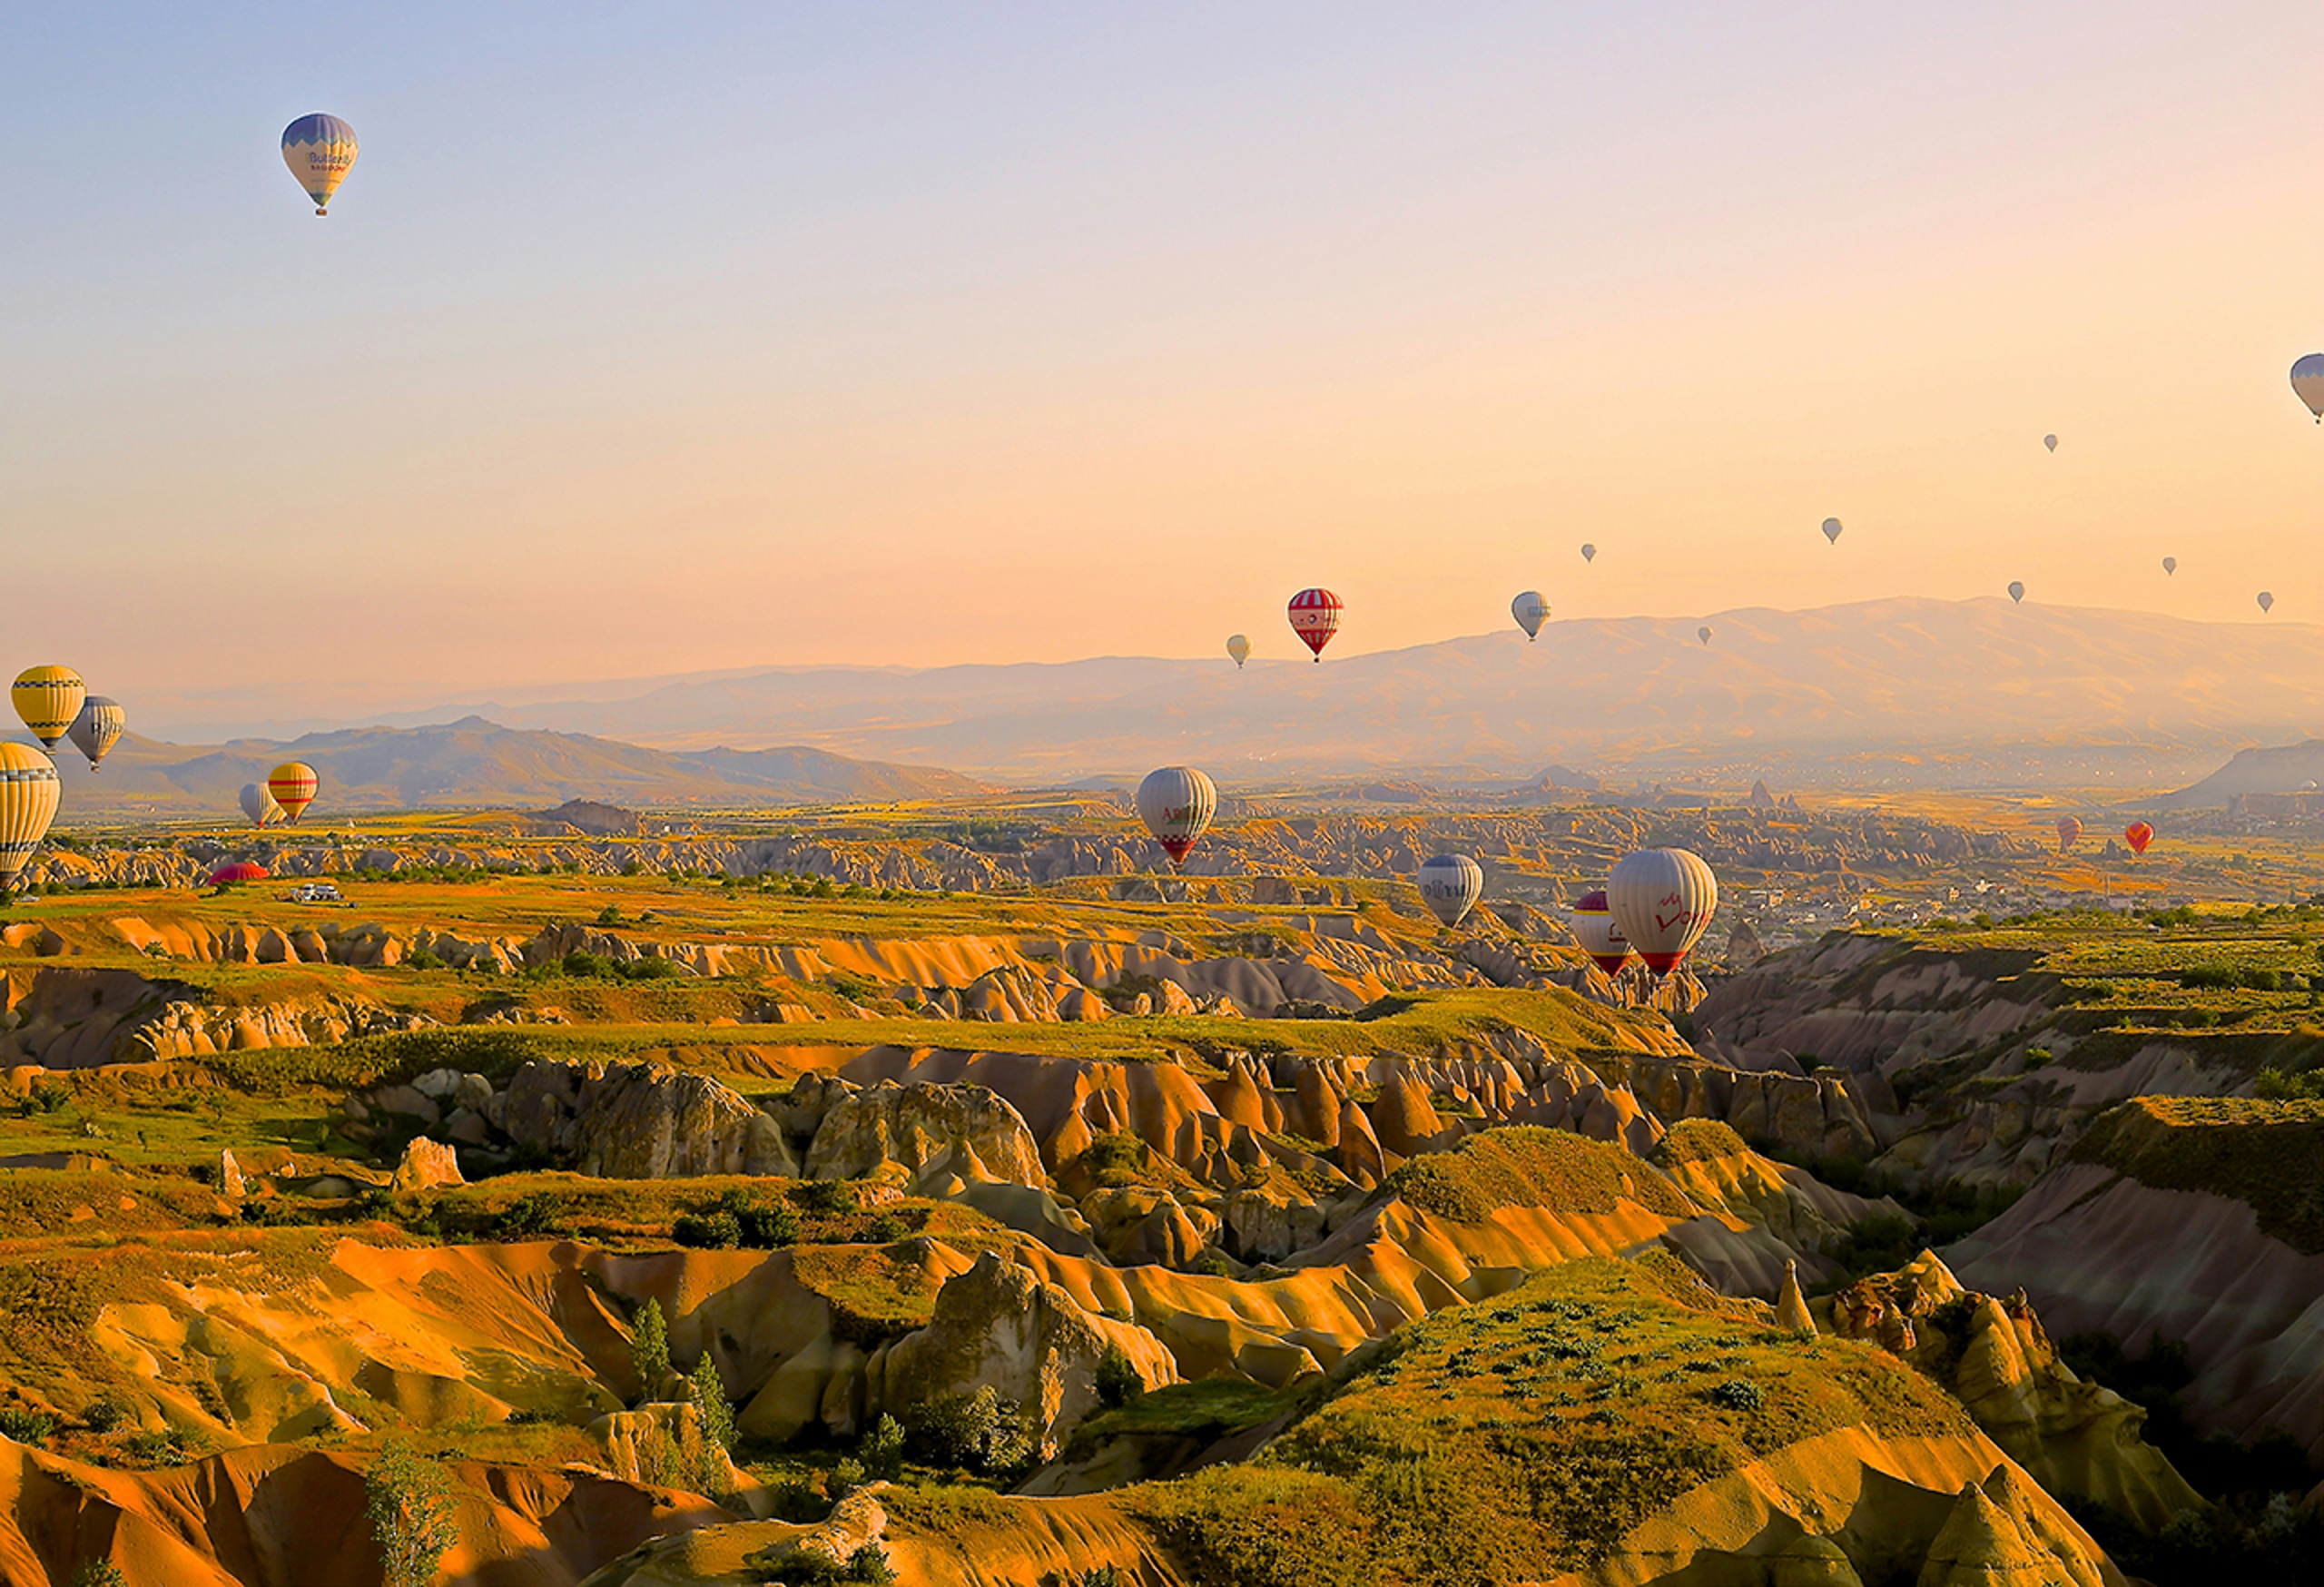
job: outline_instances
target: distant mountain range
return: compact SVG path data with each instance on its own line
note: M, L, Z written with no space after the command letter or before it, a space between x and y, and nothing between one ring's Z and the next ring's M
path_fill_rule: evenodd
M182 746L128 734L95 774L64 744L56 760L66 784L64 820L234 812L238 791L284 760L298 759L317 767L324 790L315 813L399 808L545 805L576 798L654 806L755 807L831 802L882 802L973 796L990 786L946 770L854 760L816 748L670 752L578 734L510 728L472 715L451 724L415 728L369 727L308 734L282 743L250 738L215 746Z
M2247 749L2236 754L2228 764L2194 784L2145 803L2150 808L2163 810L2223 807L2237 796L2254 794L2277 794L2299 793L2316 794L2324 784L2324 740L2312 739L2287 746Z

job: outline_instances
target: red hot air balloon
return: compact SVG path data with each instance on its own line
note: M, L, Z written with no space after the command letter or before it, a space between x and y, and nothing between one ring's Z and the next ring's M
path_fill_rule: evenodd
M1308 646L1319 664L1323 649L1339 627L1343 608L1342 599L1330 591L1317 586L1301 590L1290 600L1287 610L1290 624L1301 640Z
M2059 842L2059 851L2063 854L2070 852L2083 832L2083 823L2075 817L2066 816L2059 819L2055 824Z
M2148 823L2141 821L2131 823L2124 831L2124 837L2135 856L2143 856L2155 835L2155 829Z
M1606 892L1594 891L1582 896L1571 911L1570 922L1576 941L1601 971L1610 976L1619 973L1630 955L1630 945L1614 922Z
M240 861L221 865L212 872L207 880L210 886L223 887L238 883L267 881L271 874L266 867L254 862Z

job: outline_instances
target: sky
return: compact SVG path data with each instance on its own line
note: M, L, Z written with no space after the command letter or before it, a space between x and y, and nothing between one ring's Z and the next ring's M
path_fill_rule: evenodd
M259 690L294 715L708 668L1215 655L1233 630L1287 656L1286 597L1323 583L1349 603L1341 652L1383 650L1505 626L1512 594L1538 587L1559 616L1678 615L2028 586L2029 598L2252 623L2324 620L2324 435L2289 391L2289 363L2324 344L2324 222L2314 133L2324 11L2312 4L1493 4L432 5L18 7L1 15L0 509L12 580L9 665L65 660L122 698ZM350 121L363 153L322 220L280 162L280 129L312 110Z

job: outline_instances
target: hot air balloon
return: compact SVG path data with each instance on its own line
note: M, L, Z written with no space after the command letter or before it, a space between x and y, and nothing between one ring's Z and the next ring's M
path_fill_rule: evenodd
M1251 642L1246 635L1238 634L1231 635L1226 643L1226 652L1235 662L1239 671L1253 650Z
M1215 784L1204 773L1190 767L1174 766L1153 770L1140 784L1135 804L1142 820L1170 858L1175 869L1179 866L1212 821L1216 810L1217 797Z
M281 145L285 164L316 205L317 215L326 215L328 203L358 156L357 139L350 125L335 116L318 113L300 117L285 128Z
M2320 423L2324 423L2324 354L2312 353L2299 358L2291 368L2290 380L2295 392Z
M2062 854L2070 852L2083 833L2083 823L2076 818L2070 816L2060 817L2055 824L2059 843L2059 850Z
M283 816L283 812L264 785L253 782L244 785L240 794L240 806L253 825L262 828Z
M2006 587L2006 592L2014 603L2022 603L2024 595L2025 586L2020 581L2012 581Z
M1580 549L1586 562L1593 562L1598 550L1593 543L1584 543Z
M1570 924L1578 944L1600 970L1610 976L1619 972L1629 957L1630 946L1614 920L1605 891L1592 891L1578 901L1570 914Z
M2053 453L2057 449L2058 439L2055 434L2047 434L2042 439L2046 449Z
M241 861L220 865L207 876L207 885L221 888L239 883L267 881L271 874L267 867L255 862Z
M2135 856L2143 856L2155 835L2155 829L2149 823L2142 821L2136 821L2124 829L2124 838Z
M2175 575L2175 570L2178 564L2175 557L2166 556L2162 559L2162 565L2167 576Z
M1312 587L1301 591L1290 600L1287 610L1288 619L1295 631L1315 654L1315 660L1319 663L1322 651L1340 626L1344 603L1334 593L1319 587Z
M116 702L103 696L89 696L67 730L72 742L88 761L92 772L97 772L104 756L121 737L125 725L125 714Z
M270 774L267 791L281 807L289 823L297 824L303 811L315 796L319 786L318 774L312 767L303 763L289 762L277 766Z
M1703 934L1717 906L1717 882L1709 866L1696 854L1682 849L1659 849L1633 852L1616 865L1610 876L1607 892L1615 925L1652 971L1662 977L1675 969Z
M78 672L60 665L31 667L15 677L11 695L21 719L51 752L67 732L84 703L85 686Z
M1703 626L1698 629L1699 642L1707 646L1713 636L1714 630L1710 626Z
M0 892L14 892L23 872L46 833L57 809L61 790L58 774L49 759L26 745L0 741Z
M1550 602L1537 591L1528 590L1518 595L1512 602L1512 612L1516 621L1528 636L1529 642L1534 639L1543 623L1551 615Z
M1465 854L1446 853L1432 857L1422 865L1416 879L1423 902L1447 927L1457 926L1481 897L1484 878L1478 862Z
M1836 544L1842 532L1842 523L1836 518L1828 518L1821 524L1821 530L1828 543Z
M2263 590L2256 597L2257 603L2264 614L2270 611L2275 598L2270 592Z

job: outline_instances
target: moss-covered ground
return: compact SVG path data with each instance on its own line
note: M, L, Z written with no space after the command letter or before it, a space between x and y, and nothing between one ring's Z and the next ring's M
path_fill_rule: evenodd
M2103 1165L2155 1188L2207 1192L2243 1201L2254 1208L2260 1230L2306 1254L2324 1253L2324 1101L2141 1097L2121 1104L2099 1119L2071 1153L2073 1160Z

